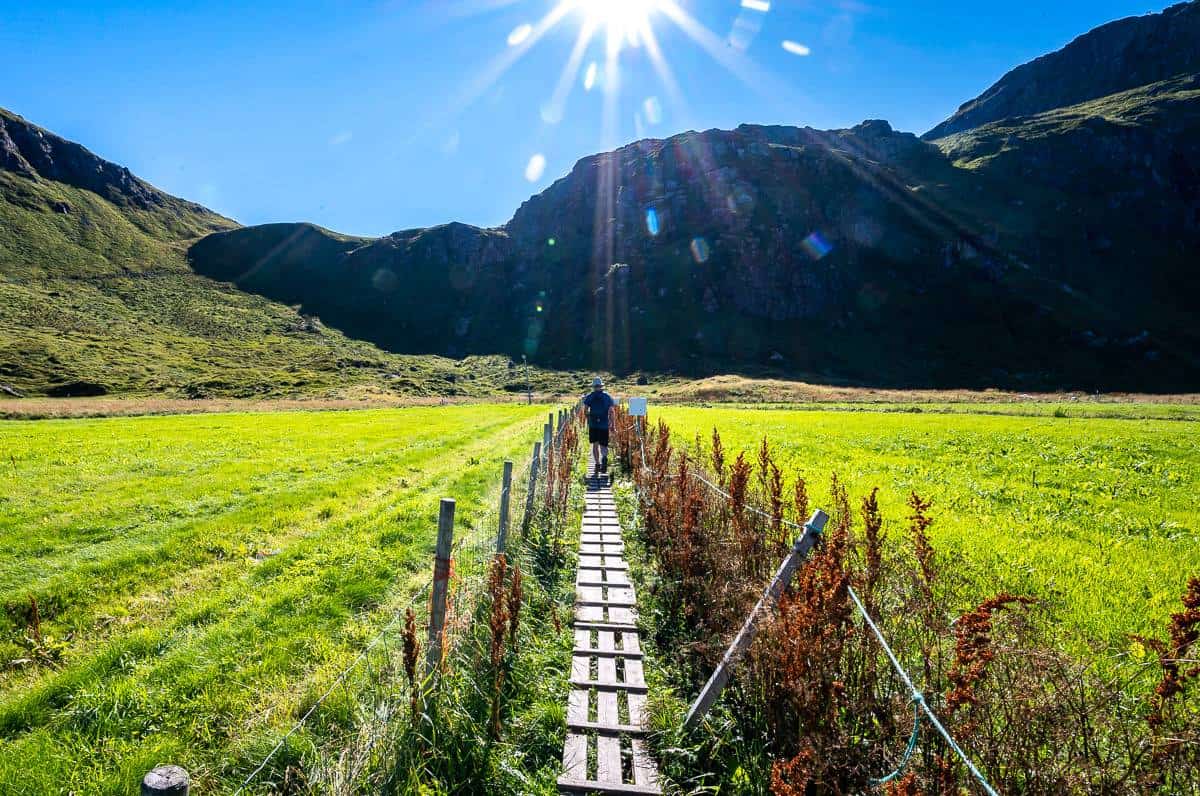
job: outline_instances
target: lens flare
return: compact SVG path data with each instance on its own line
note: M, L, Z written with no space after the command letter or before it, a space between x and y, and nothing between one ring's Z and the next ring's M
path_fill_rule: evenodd
M511 31L507 38L507 42L510 47L514 47L519 45L530 37L533 32L533 28L531 24L526 23L518 26Z
M658 215L654 208L651 208L646 211L646 224L647 230L651 236L657 236L660 229Z
M546 164L546 158L541 153L537 153L530 158L525 169L525 178L530 182L536 182L541 178L545 170Z
M814 231L805 238L801 243L801 247L806 254L815 261L822 259L826 256L833 250L833 246L818 232Z
M710 255L709 246L706 240L702 237L696 237L691 241L690 246L691 253L693 258L697 264L702 264L708 261Z

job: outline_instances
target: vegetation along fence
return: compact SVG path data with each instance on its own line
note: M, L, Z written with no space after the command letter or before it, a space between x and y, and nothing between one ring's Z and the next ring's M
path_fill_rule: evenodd
M645 542L656 574L653 643L672 652L668 677L680 691L700 694L687 716L654 723L678 728L657 739L658 748L689 749L689 754L664 755L659 762L666 777L695 784L736 781L756 754L768 764L773 794L880 790L893 794L1022 793L1193 793L1199 770L1200 716L1184 692L1200 672L1191 648L1200 636L1200 581L1193 579L1166 640L1138 639L1157 655L1145 661L1064 652L1049 605L1006 592L978 600L978 587L956 570L954 557L935 550L928 531L935 520L930 502L911 492L905 538L889 544L875 489L858 500L858 511L835 473L827 493L829 512L810 512L810 486L803 477L788 478L765 438L756 453L729 455L718 433L682 446L663 422L652 428L621 410L613 432L616 457L631 475ZM946 605L975 606L954 617Z
M513 461L503 462L494 536L454 538L456 500L447 497L440 500L432 578L364 644L358 655L331 679L330 683L257 764L247 772L234 796L260 790L290 789L299 772L279 759L295 760L299 754L288 746L336 694L355 701L349 691L356 676L364 682L362 731L334 759L307 775L321 779L329 792L351 792L369 767L380 768L380 747L395 740L397 724L410 728L433 718L439 685L448 665L448 651L466 635L466 627L472 620L472 608L485 595L496 605L495 592L502 587L505 620L515 632L521 601L521 571L506 561L514 526L522 536L528 532L539 510L564 515L570 472L564 465L574 461L578 447L577 412L562 408L549 414L539 440L533 444L530 457L515 470ZM177 765L160 765L144 775L140 789L143 796L188 796L192 787L188 771ZM416 610L426 600L424 667L419 666L420 636ZM379 687L396 679L408 686L403 699L395 689ZM421 743L436 743L436 733L418 733ZM375 771L376 781L388 781L396 772Z

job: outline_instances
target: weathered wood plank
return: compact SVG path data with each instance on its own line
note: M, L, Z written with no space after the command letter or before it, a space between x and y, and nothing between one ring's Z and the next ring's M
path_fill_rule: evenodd
M627 701L629 714L628 718L630 725L638 727L644 727L646 719L645 712L646 695L635 693L627 693Z
M591 630L599 630L601 629L632 633L638 630L636 624L629 623L625 624L620 624L604 621L589 621L576 618L572 623L575 628L585 628Z
M605 691L619 691L623 690L638 693L647 693L649 688L644 684L638 684L625 682L607 683L596 680L578 679L572 677L569 682L570 686L584 688L594 688Z
M616 659L608 656L597 659L597 678L599 682L606 684L616 684L619 682L617 678ZM611 631L601 631L608 632L611 636Z
M572 680L586 680L590 678L590 657L587 653L582 655L573 655L572 660L572 669L571 676Z
M604 613L606 609L602 606L582 605L575 608L575 618L583 622L604 622L608 620ZM626 624L632 624L631 622Z
M588 736L577 733L568 733L564 747L563 762L565 777L575 780L584 780L588 779L587 768L587 752Z
M615 724L611 725L588 721L574 721L568 717L567 726L569 730L585 732L595 732L599 734L609 734L618 735L622 734L639 735L644 735L647 731L644 727L631 724Z
M589 703L590 691L583 689L572 689L569 694L568 701L568 713L567 717L569 726L586 724L590 722L589 715Z
M612 607L607 609L608 615L605 620L615 624L636 625L636 613L632 608L620 607Z
M651 788L655 792L659 791L658 773L657 768L641 740L637 738L632 738L631 743L633 762L634 783L640 787Z
M573 654L586 654L599 657L627 658L643 658L642 652L628 652L620 649L607 651L593 648L581 647L577 647L573 650Z
M645 685L643 662L641 658L627 658L625 661L625 682L630 684Z
M561 791L572 793L595 794L641 794L647 796L658 796L662 793L660 788L627 783L606 783L589 780L577 780L563 776L558 779L558 784Z
M597 751L597 779L602 782L617 783L623 783L621 763L620 737L604 734L596 737Z

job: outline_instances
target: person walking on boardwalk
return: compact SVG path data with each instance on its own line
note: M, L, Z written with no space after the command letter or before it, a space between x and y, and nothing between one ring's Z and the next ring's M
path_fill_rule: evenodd
M596 473L607 473L608 464L609 423L612 410L616 402L604 389L603 380L598 376L592 380L592 391L581 400L588 411L589 442L592 446L592 453Z

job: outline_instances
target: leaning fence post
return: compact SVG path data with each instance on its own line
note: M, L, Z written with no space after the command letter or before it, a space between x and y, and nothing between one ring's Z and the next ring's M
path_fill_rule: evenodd
M186 770L176 765L164 765L156 767L146 774L142 781L140 791L141 796L188 796L190 789L190 779Z
M705 716L724 688L734 667L747 650L757 631L757 621L761 613L776 603L783 590L790 582L794 573L807 556L829 519L826 513L818 509L812 515L804 527L804 533L796 540L792 550L782 563L773 579L735 637L720 663L689 710L684 722L684 730L690 730Z
M455 508L455 499L443 498L440 503L440 509L433 575L432 600L428 633L426 670L428 674L435 673L442 660L443 636L453 535L453 527Z
M513 465L512 461L506 460L503 465L503 474L499 516L498 533L496 547L496 553L504 553L506 549L506 543L508 530L510 497Z
M536 485L541 451L541 443L535 442L533 450L526 495L526 503L522 523L522 535L526 534L529 528L536 489Z

